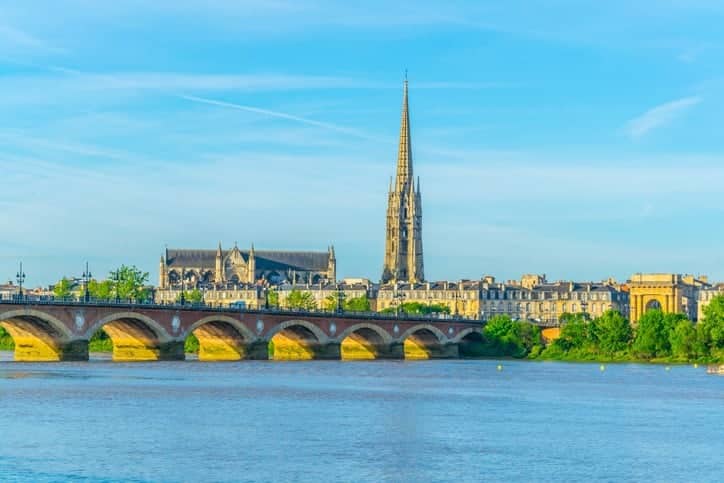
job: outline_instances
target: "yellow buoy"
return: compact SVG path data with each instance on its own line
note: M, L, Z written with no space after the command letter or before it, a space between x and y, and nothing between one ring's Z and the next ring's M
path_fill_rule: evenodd
M502 371L503 367L501 364L498 364L497 366L497 370L500 371Z
M605 365L601 364L599 368L601 372L602 371L605 371Z
M697 364L699 363L694 363L693 367L696 369L696 367L697 369L699 365Z

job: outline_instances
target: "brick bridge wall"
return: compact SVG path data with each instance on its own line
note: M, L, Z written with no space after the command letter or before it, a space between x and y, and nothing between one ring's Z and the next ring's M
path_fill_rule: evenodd
M200 358L209 360L264 359L269 357L268 346L273 337L280 350L284 340L301 342L308 350L305 358L337 359L341 357L340 347L344 341L356 340L379 358L404 358L403 343L414 341L428 357L458 357L457 349L463 338L482 329L481 321L457 319L396 318L392 317L309 312L241 311L175 306L67 304L17 303L4 301L0 306L0 323L11 333L16 343L15 360L84 360L88 358L88 341L95 332L103 327L114 342L114 360L133 360L184 359L183 345L189 334L194 333L201 342Z

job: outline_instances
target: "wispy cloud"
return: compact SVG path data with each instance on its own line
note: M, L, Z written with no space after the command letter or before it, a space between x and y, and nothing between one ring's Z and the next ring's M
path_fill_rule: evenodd
M182 95L181 98L194 102L217 106L225 108L235 109L258 114L292 121L342 133L366 139L372 139L373 137L359 130L324 122L314 120L287 113L227 102L187 95Z
M28 32L6 24L0 24L0 53L7 55L26 54L29 52L54 53L66 53L65 49L51 45L44 40Z
M662 104L651 109L639 116L627 122L626 127L629 136L634 139L640 138L654 130L670 123L689 109L702 101L701 97L696 96L683 98Z
M40 48L45 47L45 43L39 39L27 33L9 26L0 24L0 38L3 42L23 47L36 47Z

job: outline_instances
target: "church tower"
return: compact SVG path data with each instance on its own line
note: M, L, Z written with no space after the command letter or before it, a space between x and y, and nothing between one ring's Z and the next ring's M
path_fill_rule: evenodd
M417 283L424 281L424 272L422 238L422 209L419 179L416 184L413 175L413 166L408 101L408 80L404 78L402 112L396 176L394 184L390 183L386 223L386 239L384 265L382 277L382 283L400 281Z

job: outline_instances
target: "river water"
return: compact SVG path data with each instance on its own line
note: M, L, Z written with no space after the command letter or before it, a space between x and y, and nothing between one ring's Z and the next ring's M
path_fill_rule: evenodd
M85 363L40 364L0 362L0 481L268 481L469 482L480 481L722 481L724 477L724 377L712 376L690 366L618 365L576 364L502 361L502 371L496 361L251 362L229 363L170 362L124 364L98 360Z

